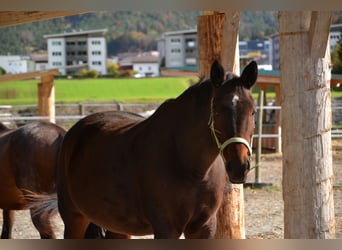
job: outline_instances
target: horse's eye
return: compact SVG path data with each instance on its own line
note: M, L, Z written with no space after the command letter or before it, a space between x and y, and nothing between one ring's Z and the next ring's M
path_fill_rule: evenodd
M253 112L252 110L252 115L253 117L256 113L255 109Z

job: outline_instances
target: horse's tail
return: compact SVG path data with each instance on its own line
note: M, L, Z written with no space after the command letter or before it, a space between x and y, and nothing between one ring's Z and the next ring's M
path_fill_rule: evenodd
M31 210L31 212L32 216L39 215L43 214L50 217L55 215L58 214L58 203L57 194L56 192L48 194L36 193L32 191L24 189L22 189L23 195L28 204L26 208Z

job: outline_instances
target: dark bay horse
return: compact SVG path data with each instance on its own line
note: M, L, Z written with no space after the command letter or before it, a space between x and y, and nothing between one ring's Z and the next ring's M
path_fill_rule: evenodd
M23 190L31 191L37 193L51 193L56 192L56 178L57 154L66 130L54 124L45 122L33 122L16 129L7 129L1 123L0 130L0 207L3 210L3 221L1 238L11 238L12 227L14 220L14 210L22 210L29 208L29 202L24 196ZM50 214L46 214L39 206L35 209L31 209L32 222L39 232L42 238L55 238L50 221Z
M251 94L251 89L257 78L257 65L254 61L245 67L240 77L230 74L226 77L222 66L216 60L211 67L210 78L201 80L176 98L164 102L153 115L146 119L130 113L117 111L96 113L88 116L78 122L68 131L62 144L58 177L58 208L65 225L64 238L83 238L89 223L93 223L122 238L126 237L153 234L155 238L179 238L183 232L186 238L213 238L216 231L216 215L222 201L227 175L231 183L244 183L249 170L252 151L250 144L254 129L255 103Z

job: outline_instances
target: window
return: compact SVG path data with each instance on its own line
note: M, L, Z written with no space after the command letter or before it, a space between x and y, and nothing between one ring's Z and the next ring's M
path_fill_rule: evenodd
M55 66L62 66L62 62L52 62L52 65Z
M102 65L102 62L100 61L94 61L93 60L92 65Z
M101 43L101 41L99 40L94 40L90 43L93 45L100 45Z
M61 46L62 45L61 41L52 41L52 45L55 46Z
M66 45L69 46L74 46L75 44L75 42L73 41L70 41L66 42Z
M181 53L181 49L176 48L172 48L174 49L171 49L171 53Z
M86 45L86 41L78 41L77 44L78 46L82 46Z
M181 43L181 39L179 38L171 38L171 43Z
M187 47L191 48L195 48L196 47L196 43L194 39L186 39L186 43Z
M195 50L191 48L187 48L186 51L186 53L193 53L194 51Z
M52 56L61 56L62 54L62 52L58 51L54 51L53 53L52 51Z
M78 50L77 55L82 56L83 55L87 55L87 52L85 51L79 51Z
M101 51L92 51L92 55L101 55Z

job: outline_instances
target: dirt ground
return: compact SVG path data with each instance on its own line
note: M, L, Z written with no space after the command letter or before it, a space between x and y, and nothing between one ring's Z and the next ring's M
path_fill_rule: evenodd
M261 180L262 183L270 183L272 186L260 189L244 188L245 206L245 216L246 238L251 239L279 239L283 238L283 205L281 181L282 177L282 155L279 153L266 153L262 155ZM336 224L336 238L341 239L342 237L342 148L342 139L337 140L333 140L333 158L334 182L334 194L335 216ZM28 211L16 211L16 219L13 231L13 238L20 239L35 239L39 238L39 234L34 228L30 219ZM64 225L58 215L54 220L57 238L62 239ZM254 171L250 172L247 182L254 182ZM0 215L0 222L2 225L2 215ZM145 237L150 239L150 236Z

